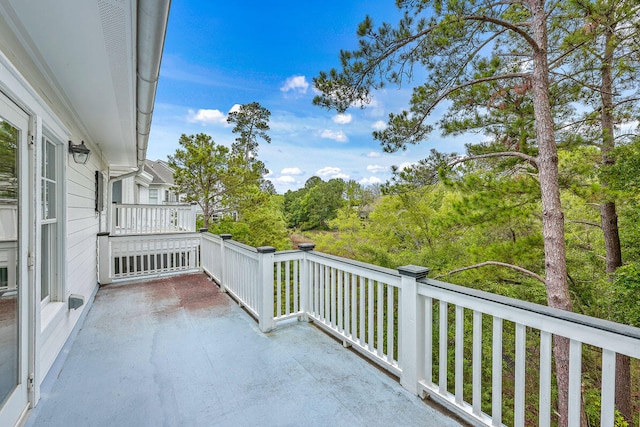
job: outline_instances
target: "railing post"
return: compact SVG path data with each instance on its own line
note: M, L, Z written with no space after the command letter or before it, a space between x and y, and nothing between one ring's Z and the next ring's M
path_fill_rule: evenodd
M206 228L201 228L198 230L200 234L200 242L198 251L197 255L199 258L199 265L198 267L200 272L204 271L205 262L204 257L205 256L204 245L203 234L207 232L209 230Z
M303 257L300 269L300 309L303 314L300 320L308 322L309 318L308 313L310 305L310 289L311 283L309 262L306 254L315 248L315 244L311 243L298 243L298 249L303 252Z
M263 246L257 248L259 255L259 263L258 268L261 286L261 305L259 313L259 327L262 332L268 332L275 328L274 315L274 258L275 248L270 246Z
M220 234L221 241L220 256L220 288L221 292L226 292L226 288L225 284L226 278L226 272L225 249L225 244L226 240L230 240L233 236L230 234Z
M417 280L424 279L429 272L428 268L412 265L397 268L401 276L401 315L399 323L400 329L399 333L402 337L401 346L399 350L399 361L402 371L400 379L401 385L410 392L416 395L420 394L419 381L424 379L424 326L424 306L420 302L418 296Z
M98 242L98 278L100 285L105 285L111 283L111 256L110 251L109 240L110 232L102 232L97 234Z
M195 230L196 228L196 217L197 203L193 202L192 202L190 206L191 207L187 227L187 231Z

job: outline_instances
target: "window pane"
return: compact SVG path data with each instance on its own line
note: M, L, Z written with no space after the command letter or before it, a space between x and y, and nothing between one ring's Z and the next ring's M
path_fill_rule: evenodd
M20 130L8 123L0 115L0 287L0 406L13 391L18 383L19 367L19 320L18 291L16 277L18 237L17 221L19 217L18 194L18 166L17 145L20 140Z
M55 219L57 210L56 207L56 182L46 182L47 192L47 202L48 210L47 214L46 219Z
M56 236L56 223L42 225L41 242L41 251L42 255L41 266L41 300L44 300L50 296L52 285L56 282L57 276L56 267L56 252L55 248Z

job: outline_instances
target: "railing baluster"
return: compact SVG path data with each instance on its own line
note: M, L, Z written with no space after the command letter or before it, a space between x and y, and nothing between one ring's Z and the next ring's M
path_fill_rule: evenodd
M525 400L526 350L526 327L520 323L516 323L515 328L515 373L514 396L514 426L524 426L525 416Z
M281 307L282 299L281 295L282 281L282 272L281 263L277 261L276 266L276 276L275 280L276 284L276 317L280 317L282 313Z
M314 263L314 287L315 285L314 293L314 311L318 318L321 318L320 306L321 284L321 279L320 274L321 268L318 263Z
M367 279L367 291L368 296L367 301L367 310L368 314L367 323L368 327L367 344L369 351L373 351L374 345L374 291L375 283L372 279Z
M552 334L545 331L541 331L540 336L540 384L539 415L539 426L546 426L550 425L551 388L551 372L552 350Z
M330 283L331 283L330 296L329 303L330 301L331 317L331 322L330 322L333 327L338 327L338 323L336 318L337 300L336 285L337 287L337 279L336 277L337 271L334 267L330 269L331 278Z
M300 284L299 277L299 271L298 269L300 261L293 261L293 292L294 296L293 303L293 309L296 313L300 310L299 299L299 288Z
M394 357L393 347L394 341L395 329L393 319L395 309L394 311L393 296L394 298L393 286L386 285L387 291L387 360L389 363L393 363Z
M292 309L291 308L291 270L291 261L285 261L285 309L285 314L290 314Z
M580 425L582 395L581 391L582 385L582 343L572 339L570 342L569 369L569 392L568 390L569 400L568 425Z
M447 391L447 366L448 356L447 352L448 336L448 306L447 302L441 300L439 304L440 309L439 314L440 318L439 327L439 392L444 395Z
M424 350L425 354L424 358L425 362L424 370L426 383L429 385L433 385L433 312L433 299L429 297L424 297L424 304L425 328L425 346Z
M502 423L502 378L503 366L502 347L503 325L503 320L497 317L493 317L492 342L492 426L500 426Z
M377 290L376 306L377 310L377 343L376 347L378 356L381 357L383 356L384 330L384 307L385 305L383 283L379 282L376 282Z
M326 270L327 270L326 266L320 266L320 318L326 322L326 300L325 302L326 296Z
M357 304L356 285L353 273L349 273L350 278L351 296L351 328L350 328L352 340L356 341L357 319Z
M462 404L463 400L464 360L464 307L462 306L456 305L455 310L455 385L455 400L457 404Z
M602 354L602 376L601 399L601 427L613 427L615 419L615 384L616 374L615 370L616 366L616 352L607 349L603 349Z
M472 370L472 398L473 412L476 416L480 416L481 412L482 398L482 380L481 382L482 374L482 313L474 310L473 315L473 327Z
M342 333L344 333L343 312L344 309L343 304L343 278L344 272L341 270L337 270L337 300L338 304L337 311L337 329Z
M358 276L359 293L360 299L359 310L360 320L358 337L361 346L365 345L366 334L365 323L365 297L366 287L365 280L362 276Z

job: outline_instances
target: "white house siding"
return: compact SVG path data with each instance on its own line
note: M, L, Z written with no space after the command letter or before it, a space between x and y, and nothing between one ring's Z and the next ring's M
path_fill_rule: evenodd
M95 151L86 165L75 164L70 156L68 156L66 199L67 203L66 242L66 271L64 283L65 293L61 303L54 316L43 320L41 327L40 367L42 380L50 368L76 323L83 309L87 308L89 303L77 310L68 310L66 303L70 294L78 294L85 297L85 301L89 302L97 287L96 268L96 235L99 231L100 222L105 223L95 212L95 171L105 169L104 165Z
M29 60L0 16L0 91L28 113L32 120L33 139L35 148L29 151L32 165L39 165L42 139L46 128L47 134L63 144L63 172L60 178L61 185L66 186L63 199L66 221L63 226L65 233L60 237L64 242L60 274L62 278L62 293L45 305L40 305L40 227L40 196L39 167L31 168L31 183L24 183L22 189L30 189L33 195L30 199L38 201L30 207L30 228L35 229L34 236L20 236L29 242L34 261L33 280L29 283L30 317L29 337L32 342L33 364L28 370L34 373L35 387L30 399L34 405L39 400L39 387L84 310L89 308L97 287L96 234L106 227L106 217L95 213L95 173L98 169L106 174L108 169L97 146L91 142L91 138L75 125L75 120L61 102L56 104L56 92L49 87L45 78L34 70ZM91 158L86 165L76 164L67 152L67 140L77 143L84 140L91 151ZM77 310L68 310L68 297L71 293L84 296L85 304ZM30 167L24 161L20 167Z

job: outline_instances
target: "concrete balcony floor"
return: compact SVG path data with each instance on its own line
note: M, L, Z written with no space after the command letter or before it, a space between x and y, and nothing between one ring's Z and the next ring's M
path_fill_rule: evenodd
M266 335L260 332L255 321L202 274L193 274L144 282L110 285L101 288L77 335L69 341L43 384L40 402L27 419L26 426L407 426L458 426L459 422L404 390L397 381L310 324L294 321Z

